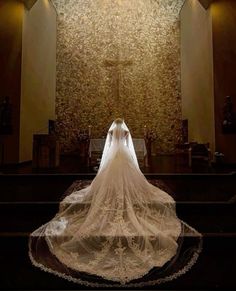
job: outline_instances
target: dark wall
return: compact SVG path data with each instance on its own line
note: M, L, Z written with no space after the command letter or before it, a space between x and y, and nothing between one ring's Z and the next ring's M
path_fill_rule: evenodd
M203 6L205 9L209 8L210 4L215 0L199 0L199 1Z
M9 96L13 111L12 118L13 131L12 135L0 136L2 140L4 137L4 163L16 163L19 159L19 126L20 108L21 74L22 32L22 23L24 8L23 4L19 1L11 0L0 0L0 101L2 101L5 96Z
M214 69L214 80L215 102L215 123L216 145L216 151L220 151L224 153L226 157L226 161L232 163L236 163L236 134L222 134L223 108L226 95L230 95L234 104L234 110L236 110L236 0L216 0L211 7L212 11L213 31L213 47Z

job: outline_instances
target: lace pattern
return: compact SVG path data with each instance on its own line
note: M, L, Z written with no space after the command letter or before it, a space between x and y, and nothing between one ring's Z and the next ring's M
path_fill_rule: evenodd
M177 217L175 209L175 201L169 194L148 182L137 166L136 161L126 144L127 130L119 127L113 129L112 138L116 139L110 142L110 148L106 148L106 154L103 158L103 164L94 180L83 189L70 188L73 192L67 195L60 203L59 211L52 220L32 233L29 241L30 257L34 265L71 281L96 287L94 280L81 279L90 276L97 276L102 281L99 287L127 285L133 287L157 284L174 279L189 269L196 260L200 252L202 239L200 234ZM153 270L158 280L148 280L148 273Z

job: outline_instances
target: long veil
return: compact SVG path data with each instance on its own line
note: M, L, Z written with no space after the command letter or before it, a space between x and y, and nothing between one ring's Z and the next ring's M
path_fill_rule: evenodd
M200 233L178 218L176 214L175 201L170 195L148 182L140 170L134 148L131 135L125 123L123 123L118 127L113 122L108 132L99 170L91 184L85 188L79 187L67 195L60 203L58 212L54 218L34 231L29 237L29 255L33 264L41 269L73 282L94 287L141 287L163 283L175 279L189 270L196 261L201 250L202 242L202 237Z
M108 131L106 138L102 156L99 169L98 172L102 170L109 159L110 154L111 142L112 142L110 133L116 126L115 120L111 125ZM140 170L137 158L135 151L131 134L125 122L123 121L121 128L127 132L128 132L128 135L126 140L127 142L126 146L127 146L133 159L135 165L138 170Z

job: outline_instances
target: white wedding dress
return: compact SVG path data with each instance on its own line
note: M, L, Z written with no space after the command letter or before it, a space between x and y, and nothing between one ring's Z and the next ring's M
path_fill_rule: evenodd
M71 281L92 286L101 286L106 287L123 285L136 287L160 283L174 279L187 271L197 259L201 249L201 234L183 222L177 217L175 209L175 202L172 197L165 192L149 183L141 172L139 168L130 133L126 125L113 123L108 133L99 170L95 178L88 187L72 193L61 201L59 211L53 219L32 233L29 240L29 252L31 260L35 266ZM184 247L184 238L191 238L190 242Z

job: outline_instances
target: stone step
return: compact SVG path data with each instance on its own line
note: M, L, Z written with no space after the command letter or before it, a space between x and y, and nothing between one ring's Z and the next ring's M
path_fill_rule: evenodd
M213 232L217 233L232 232L236 232L236 221L235 217L236 209L236 204L224 202L206 203L201 202L197 203L177 202L176 207L178 217L196 229L200 232ZM0 203L0 221L5 222L0 224L0 232L31 232L54 217L58 210L59 205L58 202L52 202L44 203L46 202L34 203L30 202L14 203Z
M228 201L236 198L236 173L231 173L229 174L161 174L163 175L150 174L144 175L154 184L160 182L160 184L164 184L176 201ZM94 178L94 174L45 174L9 175L0 175L0 188L1 190L0 201L56 201L60 200L62 195L75 180L81 180L86 184Z

